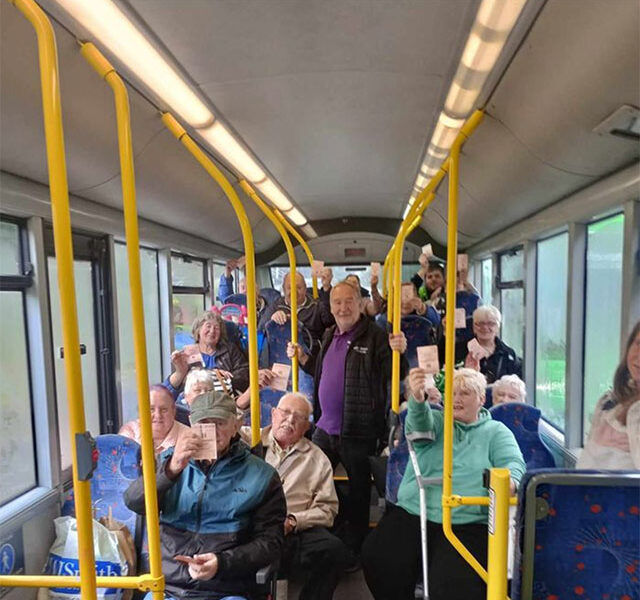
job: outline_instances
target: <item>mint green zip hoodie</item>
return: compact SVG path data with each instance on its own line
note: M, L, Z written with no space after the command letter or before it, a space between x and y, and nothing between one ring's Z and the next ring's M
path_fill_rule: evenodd
M476 421L469 424L454 421L452 493L463 496L488 496L487 490L482 484L483 469L494 467L509 468L514 481L519 482L527 469L514 435L504 424L493 420L487 410L482 408ZM412 396L409 401L405 427L406 434L431 432L435 440L414 442L422 477L441 477L443 465L444 412L432 411L428 402L417 403ZM398 505L411 514L420 515L418 487L410 460L398 490ZM481 522L486 524L488 511L487 506L460 506L452 509L452 524L460 524ZM441 505L442 485L427 486L427 519L437 523L442 523L442 509Z

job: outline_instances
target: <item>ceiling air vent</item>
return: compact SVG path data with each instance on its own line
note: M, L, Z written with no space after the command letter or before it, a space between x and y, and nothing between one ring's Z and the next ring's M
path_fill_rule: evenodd
M611 135L634 141L640 140L640 109L630 105L623 105L594 128L593 131L601 135Z

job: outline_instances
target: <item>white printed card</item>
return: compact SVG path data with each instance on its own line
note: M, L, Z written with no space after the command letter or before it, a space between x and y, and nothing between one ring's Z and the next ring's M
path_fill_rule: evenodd
M419 367L425 370L429 374L433 375L438 373L440 369L437 345L430 345L428 346L423 346L417 347L417 354Z
M291 365L284 364L280 363L274 363L271 369L275 375L274 379L272 380L271 387L272 389L280 391L286 391L288 385L289 377L291 370Z

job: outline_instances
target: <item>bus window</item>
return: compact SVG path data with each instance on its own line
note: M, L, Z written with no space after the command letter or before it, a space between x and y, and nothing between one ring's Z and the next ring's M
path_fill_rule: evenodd
M513 348L518 356L524 358L524 295L523 284L524 272L523 249L520 247L499 255L499 272L498 289L500 289L500 308L502 315L502 325L501 338L509 346Z
M599 397L610 388L614 372L619 362L620 350L620 335L622 295L622 261L624 226L624 214L619 214L590 224L587 228L584 359L583 418L583 433L585 441L590 428L590 422L593 411Z
M173 292L173 316L174 346L176 351L193 342L191 331L192 324L196 317L209 307L208 294L209 289L206 262L202 259L183 256L172 255L171 261Z
M27 333L24 306L24 291L30 284L30 276L24 276L20 231L18 223L3 221L0 225L0 329L3 341L0 351L0 506L36 486L36 473L29 374L29 361L27 353Z
M568 233L563 233L537 243L536 292L536 341L535 364L535 403L546 418L561 429L564 429L566 388L565 384L566 362L568 256Z
M492 304L492 285L493 281L492 263L492 259L490 258L481 261L481 295L484 304Z

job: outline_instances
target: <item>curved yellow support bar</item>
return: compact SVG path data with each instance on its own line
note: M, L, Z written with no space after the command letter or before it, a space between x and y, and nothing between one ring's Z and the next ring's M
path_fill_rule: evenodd
M80 586L83 599L90 600L96 598L96 580L91 503L90 482L78 480L76 435L86 431L75 289L73 253L65 156L56 43L53 29L47 16L33 0L10 0L34 27L37 37L46 146L56 259L57 259L63 343L66 350L64 364L69 414L69 426L71 438L72 467L76 517L78 528L78 554L80 569ZM12 578L0 578L0 585L5 586L15 585L19 575Z
M237 216L242 233L246 259L247 297L250 390L251 435L252 439L252 446L256 446L260 441L260 415L258 369L257 334L257 315L255 283L256 279L255 268L255 252L251 225L241 202L236 192L227 179L213 162L190 137L185 130L170 113L164 113L161 120L171 132L187 149L221 188L229 200Z
M296 239L300 244L304 251L308 259L310 268L311 267L314 259L313 255L307 243L295 228L278 209L274 209L275 214L281 221L287 229ZM312 273L312 284L313 298L318 299L318 287L316 275Z
M296 261L294 249L286 229L280 220L245 180L241 180L239 184L248 197L252 200L272 223L280 235L286 247L290 266L290 296L291 318L291 340L293 344L298 344L298 325L297 302L296 275ZM292 359L292 391L298 392L299 367L297 353Z
M162 582L161 587L154 593L154 600L163 600L164 579L162 571L155 470L155 457L152 433L149 397L149 382L141 274L139 246L140 246L137 212L133 153L129 101L126 86L113 67L91 42L81 45L81 53L89 63L113 90L116 110L126 240L128 258L136 374L139 414L141 429L142 463L149 546L150 574L153 579Z

